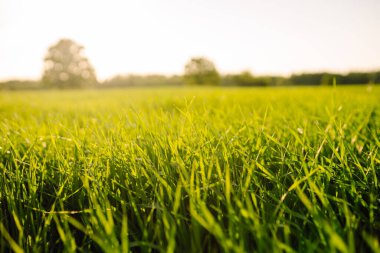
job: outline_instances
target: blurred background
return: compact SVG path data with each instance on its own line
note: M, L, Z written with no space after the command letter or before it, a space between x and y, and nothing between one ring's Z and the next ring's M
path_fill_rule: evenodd
M0 89L85 88L100 88L142 86L182 85L260 86L357 84L380 83L380 18L380 0L334 0L330 1L274 0L263 1L257 0L209 0L205 1L165 0L156 1L152 0L128 1L115 0L103 1L0 0Z

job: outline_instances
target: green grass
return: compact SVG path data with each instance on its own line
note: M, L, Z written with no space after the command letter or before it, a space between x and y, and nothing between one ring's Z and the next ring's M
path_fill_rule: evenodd
M0 253L12 250L16 252L128 252L232 252L380 252L380 186L380 87L359 87L278 88L253 89L249 88L178 88L74 91L0 92Z

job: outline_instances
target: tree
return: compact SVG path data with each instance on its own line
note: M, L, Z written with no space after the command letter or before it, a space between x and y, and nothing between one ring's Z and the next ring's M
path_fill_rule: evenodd
M185 66L185 72L184 76L185 82L189 84L210 85L218 85L220 82L220 77L218 72L216 69L214 63L209 60L203 57L197 57L190 59L190 60Z
M95 72L89 61L83 54L84 47L69 39L61 39L54 45L50 47L44 60L45 64L42 81L47 87L66 88L81 88L90 86L96 84L96 77Z

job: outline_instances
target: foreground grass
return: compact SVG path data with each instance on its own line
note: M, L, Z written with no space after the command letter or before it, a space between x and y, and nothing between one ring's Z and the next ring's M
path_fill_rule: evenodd
M224 89L210 88L118 90L109 91L18 92L0 93L0 251L30 252L87 251L122 252L132 251L147 252L254 252L349 252L368 251L379 252L380 216L380 157L378 152L380 145L380 87L371 87L262 89Z

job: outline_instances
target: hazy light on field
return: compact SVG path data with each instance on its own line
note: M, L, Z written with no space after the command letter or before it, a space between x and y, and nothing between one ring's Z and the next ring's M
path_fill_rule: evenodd
M43 66L42 60L48 47L61 38L70 38L85 46L87 55L94 66L100 79L106 78L119 73L151 73L180 74L186 61L193 56L205 56L213 60L221 72L237 72L248 69L259 74L287 74L294 71L311 71L326 70L339 71L375 69L380 67L380 17L380 0L365 0L361 1L347 0L320 1L284 0L257 1L242 0L236 1L230 0L186 1L182 0L96 1L83 0L79 1L17 0L1 0L0 8L0 79L17 78L40 78Z

